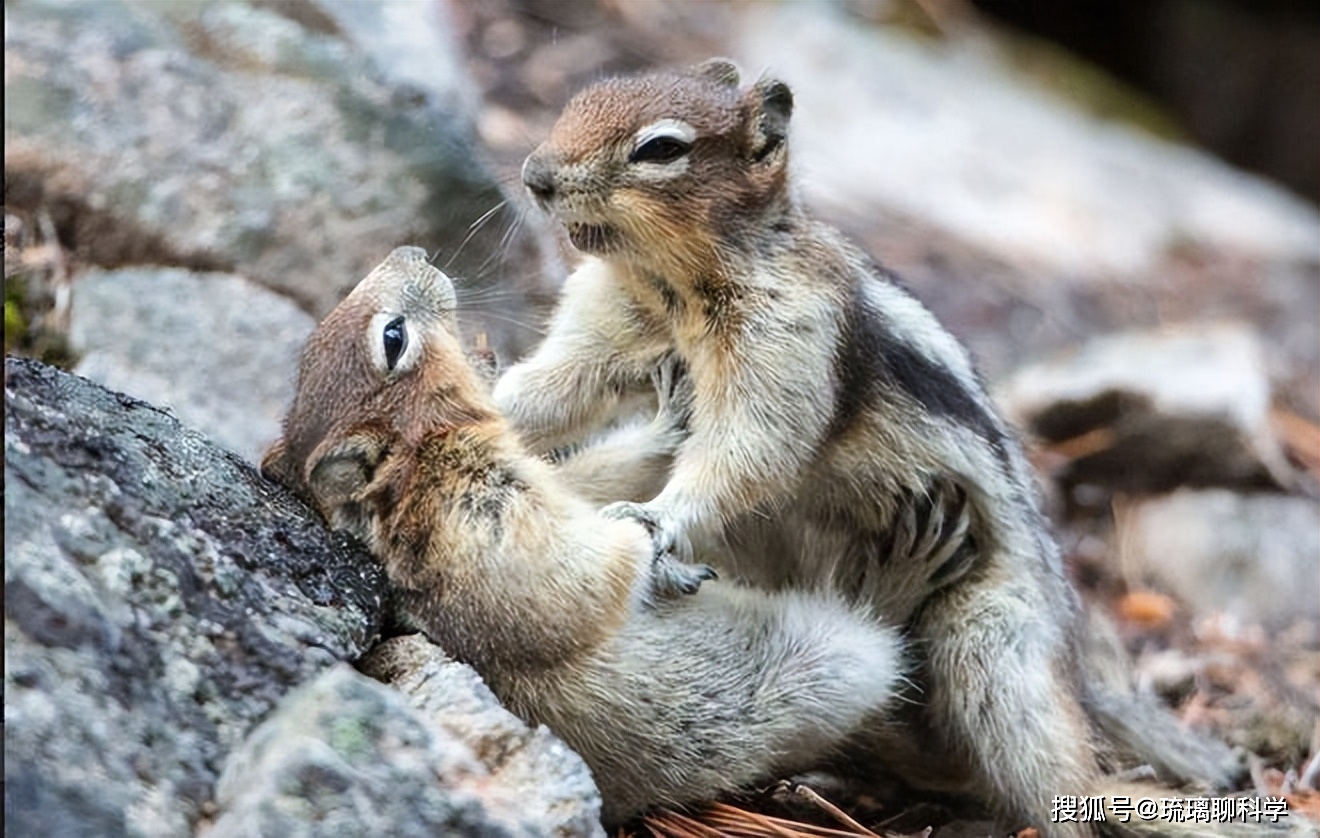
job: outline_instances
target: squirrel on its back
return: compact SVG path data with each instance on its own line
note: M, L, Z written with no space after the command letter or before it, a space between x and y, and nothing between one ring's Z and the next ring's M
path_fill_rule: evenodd
M300 493L334 526L358 536L385 566L405 616L450 654L474 667L505 705L530 723L545 723L587 761L602 793L604 821L615 824L655 804L688 804L826 764L866 731L883 729L903 670L900 638L861 607L823 593L788 591L772 593L711 581L691 595L675 590L673 569L655 558L647 532L637 522L602 517L593 504L572 492L553 466L527 451L494 406L481 375L468 362L456 332L454 288L417 247L396 249L317 327L303 353L295 396L280 439L262 461L262 472ZM944 548L939 539L913 532L907 539L926 551L933 574ZM656 423L680 411L664 410Z
M962 346L885 270L799 206L787 172L791 90L772 78L741 88L736 67L718 58L686 71L607 80L579 92L523 167L523 180L536 202L562 224L584 260L567 281L544 342L496 383L495 401L530 447L542 453L569 450L616 421L663 363L683 367L690 396L667 478L647 502L613 504L605 514L639 520L653 533L656 555L683 554L686 545L725 574L773 590L831 589L849 596L906 629L912 639L919 693L902 721L852 754L859 761L925 788L972 795L1017 822L1031 823L1049 835L1087 835L1091 825L1049 821L1053 796L1102 794L1108 772L1149 764L1164 781L1221 784L1232 770L1227 748L1188 733L1153 703L1096 677L1082 611L1044 518L1019 444L995 411ZM942 543L941 564L931 572L927 553L904 551L912 531L935 533Z

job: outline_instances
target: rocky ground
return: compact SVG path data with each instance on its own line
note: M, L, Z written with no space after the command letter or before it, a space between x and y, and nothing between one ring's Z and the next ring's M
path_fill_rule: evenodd
M5 351L38 355L165 409L250 463L276 437L298 350L315 320L396 244L425 245L459 281L469 326L509 359L530 347L568 257L517 192L517 167L572 92L599 75L724 55L787 80L797 94L792 143L805 200L892 267L973 351L1005 410L1028 434L1071 567L1090 603L1114 618L1143 686L1164 695L1187 723L1206 727L1253 753L1252 789L1315 807L1320 730L1320 217L1312 205L1191 148L1167 143L1135 123L1106 120L1070 80L1087 71L1061 55L1023 71L1023 40L972 14L938 15L958 3L625 3L537 0L369 5L322 2L67 4L26 1L5 6ZM159 595L140 606L77 604L57 592L109 585L156 574L151 548L63 550L64 571L45 567L64 499L45 513L26 489L48 466L13 467L7 416L6 519L31 521L31 551L6 534L6 757L43 753L59 718L37 713L50 696L81 691L73 671L102 671L60 656L122 636L124 613L145 642L170 647ZM216 817L216 794L234 808L261 786L219 782L224 757L250 725L313 673L283 669L252 705L209 716L220 738L162 769L121 742L112 775L143 784L131 824L170 824L162 834L190 834ZM307 720L332 693L365 707L394 700L330 676L288 699ZM39 763L20 775L7 758L6 784L38 799L78 783ZM176 708L180 690L213 653L193 648L172 670L161 699ZM37 618L69 605L86 631L62 634ZM270 751L253 738L244 757L255 771L271 771ZM424 736L404 761L440 760ZM7 370L6 405L25 396ZM338 645L321 667L362 651ZM872 825L896 814L864 812Z

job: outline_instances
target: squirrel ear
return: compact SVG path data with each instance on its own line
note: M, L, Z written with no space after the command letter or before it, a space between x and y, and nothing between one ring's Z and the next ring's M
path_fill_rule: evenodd
M773 79L761 79L748 93L750 100L750 153L753 160L759 163L782 146L787 137L787 131L793 108L793 97L790 88L783 82Z
M369 483L384 454L383 444L372 435L359 433L330 445L328 440L315 450L309 459L311 470L307 480L308 488L316 504L328 518L333 519L335 511L356 502L356 494Z
M737 66L729 59L719 58L712 58L694 66L691 71L695 75L723 86L736 87L740 80L740 72Z
M371 482L385 454L384 444L373 435L359 433L331 445L329 440L321 444L309 459L312 466L308 481L312 504L321 514L331 528L346 531L365 543L371 543L371 519L368 506L364 503L361 493Z

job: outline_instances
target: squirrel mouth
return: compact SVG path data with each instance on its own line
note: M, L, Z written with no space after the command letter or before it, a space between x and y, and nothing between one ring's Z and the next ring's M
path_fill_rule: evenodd
M600 253L613 249L618 242L618 231L614 227L607 225L583 224L567 224L566 228L571 242L576 249L589 253Z

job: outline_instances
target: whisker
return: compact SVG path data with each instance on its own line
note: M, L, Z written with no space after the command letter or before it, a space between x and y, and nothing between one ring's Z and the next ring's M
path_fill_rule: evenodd
M516 234L521 228L524 216L520 211L513 214L500 237L499 241L487 257L477 268L478 276L486 276L496 263L504 261L507 257L512 248L512 243Z
M533 333L539 336L544 336L547 330L543 327L510 315L506 315L495 312L483 311L484 312L469 313L466 317L473 319L495 320L513 325ZM465 315L460 315L460 321L465 320Z
M502 258L506 257L512 248L512 244L516 235L522 228L525 218L525 213L520 211L514 214L500 239L498 251Z
M497 212L507 205L507 200L501 200L470 224L467 233L458 246L450 256L444 267L446 271L451 267L454 261L472 239Z
M516 290L495 285L488 285L481 287L455 285L460 305L468 307L494 302L502 302L521 299L524 295Z

